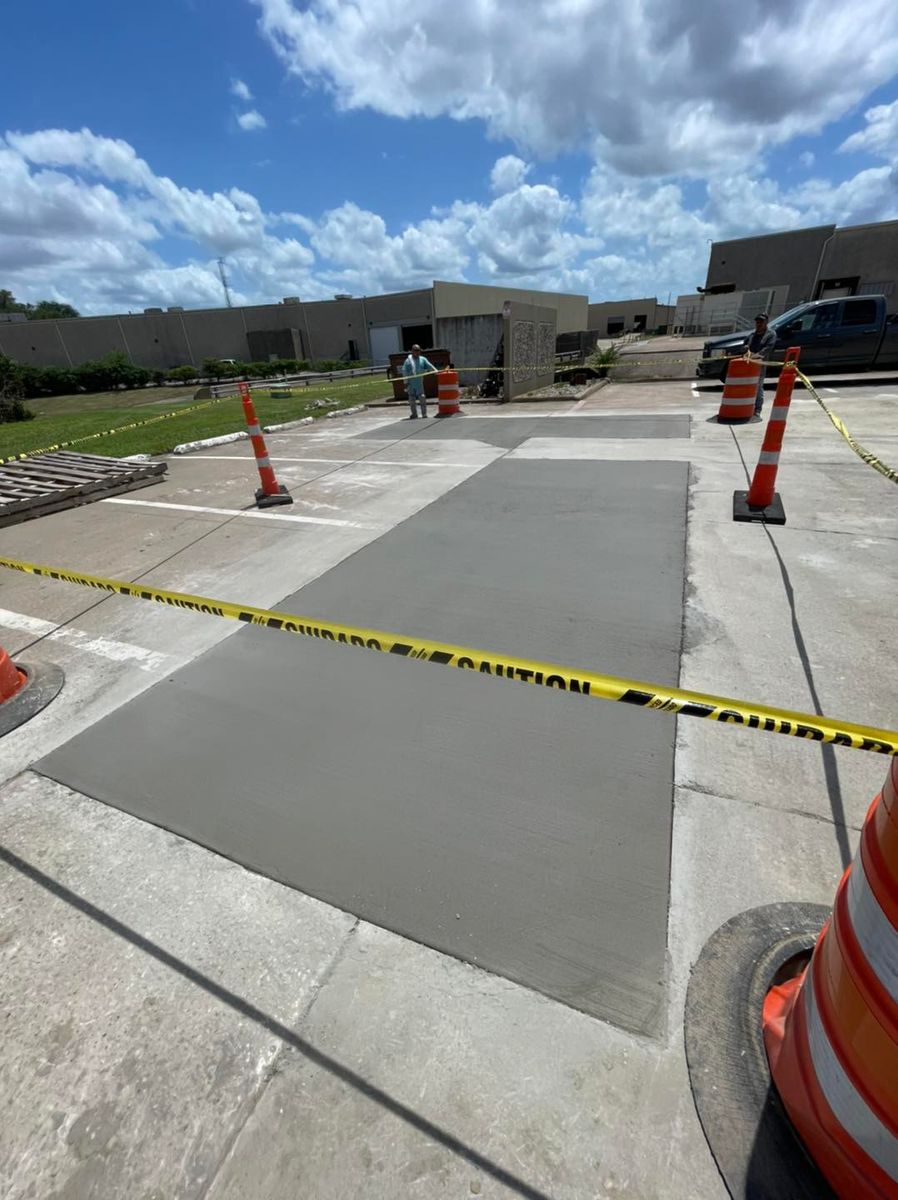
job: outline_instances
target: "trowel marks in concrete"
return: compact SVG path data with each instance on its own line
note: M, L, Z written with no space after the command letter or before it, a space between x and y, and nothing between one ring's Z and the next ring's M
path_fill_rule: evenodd
M674 718L507 681L247 627L45 759L38 768L62 783L171 829L370 921L498 973L620 1026L651 1034L660 1031L666 937ZM279 605L281 609L639 677L677 682L684 561L686 464L541 462L495 463Z
M405 419L355 436L365 440L393 440L409 430L414 431L407 440L475 440L506 449L515 449L530 438L690 438L690 419L688 415L652 416L522 417L481 418L468 420L463 416L444 419L436 419L416 425Z

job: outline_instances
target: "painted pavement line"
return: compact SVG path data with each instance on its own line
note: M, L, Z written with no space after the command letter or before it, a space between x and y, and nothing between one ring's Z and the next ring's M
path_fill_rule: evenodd
M480 467L480 463L399 461L370 459L342 459L287 457L274 454L275 464L289 463L328 464L336 466L360 466L413 467L444 467L459 468ZM192 461L239 461L255 465L255 459L248 455L202 455Z
M62 642L77 650L114 662L133 662L142 670L150 672L162 667L171 660L168 654L150 650L132 643L104 637L95 637L84 631L0 607L0 626L52 641Z
M272 513L252 510L229 509L216 507L180 504L171 502L150 501L119 497L108 497L100 503L130 505L158 509L173 510L191 513L241 517L312 524L344 528L362 529L373 528L367 524L334 518L322 518L293 514Z

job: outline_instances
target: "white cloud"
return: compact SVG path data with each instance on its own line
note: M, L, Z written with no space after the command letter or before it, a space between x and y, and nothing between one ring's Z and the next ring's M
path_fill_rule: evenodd
M480 118L493 136L507 138L548 158L571 148L593 148L608 166L637 175L730 171L735 163L754 163L764 148L800 133L815 133L893 75L898 55L898 7L893 0L856 0L850 7L823 0L708 0L700 5L691 0L561 0L553 5L540 0L456 0L448 23L443 6L423 0L410 20L407 0L366 0L365 5L329 0L257 0L261 30L289 70L309 84L324 84L343 108L368 108L396 117L447 115L458 120Z
M804 168L809 169L815 164L815 155L812 151L806 150L799 155L799 162Z
M895 160L898 156L898 100L891 104L875 106L866 111L864 115L866 127L848 137L839 148L841 152L865 152L875 156Z
M500 195L515 190L523 184L531 169L531 165L514 155L507 155L498 159L494 165L490 177L491 189L495 194Z
M253 109L239 115L238 114L237 121L240 127L245 131L267 128L267 121L257 110Z
M240 79L233 79L230 86L230 90L233 95L242 101L248 103L253 99L252 92L246 83Z
M128 143L91 132L54 129L0 137L0 281L25 300L52 297L68 300L84 312L120 311L154 305L219 305L221 294L215 259L224 254L237 301L258 303L297 293L307 299L327 298L337 291L368 294L426 286L436 277L589 293L595 299L692 291L704 278L710 240L837 221L841 225L898 217L898 168L894 161L865 168L841 183L817 176L786 187L755 171L734 170L705 180L639 178L602 163L591 169L578 195L566 195L558 185L528 183L528 163L514 154L501 157L481 185L485 200L456 200L396 229L381 214L349 201L320 213L266 212L256 196L239 186L209 193L156 174ZM169 262L167 234L188 245L187 254ZM879 128L880 117L868 115L867 129Z

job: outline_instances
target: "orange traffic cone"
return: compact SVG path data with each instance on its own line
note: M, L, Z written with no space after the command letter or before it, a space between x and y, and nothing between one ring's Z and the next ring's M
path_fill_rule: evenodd
M775 492L776 477L789 408L796 378L796 371L800 348L787 349L783 367L781 372L760 455L749 490L733 492L733 519L737 521L764 521L770 524L785 525L786 519L780 496Z
M0 705L10 699L25 686L27 675L16 667L6 650L0 645Z
M831 918L818 938L810 964L802 974L769 990L763 1008L763 1033L773 1080L787 1112L812 1158L839 1196L859 1200L896 1200L898 1196L898 759L894 757L883 789L870 808L861 835L859 851L839 885Z
M293 504L293 498L283 485L279 485L271 463L258 419L254 407L249 386L246 382L239 382L238 389L242 402L249 435L251 441L262 486L255 494L257 508Z
M57 665L47 663L36 665L13 662L5 649L0 645L0 738L28 720L50 703L60 691L64 681L64 673Z

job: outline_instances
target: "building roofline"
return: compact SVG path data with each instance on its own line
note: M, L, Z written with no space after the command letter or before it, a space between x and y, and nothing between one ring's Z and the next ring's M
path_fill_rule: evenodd
M794 236L801 233L819 231L828 231L835 232L838 227L832 224L822 225L775 232L757 233L737 238L725 239L713 242L712 246L728 245L738 242L772 238Z

